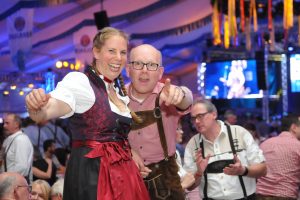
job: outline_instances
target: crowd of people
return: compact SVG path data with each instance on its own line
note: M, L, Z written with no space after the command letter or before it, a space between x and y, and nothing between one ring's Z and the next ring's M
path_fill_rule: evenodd
M128 36L123 31L107 26L96 34L93 41L93 62L82 72L70 72L58 83L56 88L48 94L41 88L32 90L26 97L26 105L30 117L37 125L32 124L22 129L22 120L17 114L11 113L5 115L3 125L5 136L1 149L0 200L10 199L23 200L33 199L54 200L156 200L160 199L173 200L254 199L297 200L300 182L300 115L287 115L282 118L281 128L282 132L277 136L268 139L260 137L255 124L249 122L238 126L238 117L232 110L224 113L224 120L220 120L217 109L211 101L203 99L194 99L191 90L186 87L172 84L170 79L163 80L164 69L161 52L153 46L146 44L139 45L128 52ZM188 115L195 132L179 149L183 133L183 119ZM63 117L68 122L68 130L65 134L52 120ZM131 82L125 85L121 73L124 67ZM65 147L72 148L70 152Z

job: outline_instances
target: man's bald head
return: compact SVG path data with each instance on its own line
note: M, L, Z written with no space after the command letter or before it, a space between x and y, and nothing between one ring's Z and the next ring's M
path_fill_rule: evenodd
M0 200L6 198L20 199L24 199L24 200L29 198L29 192L23 192L27 190L27 189L23 191L20 191L20 194L19 194L14 190L19 186L25 187L28 186L26 179L21 175L17 173L13 172L5 172L0 174ZM19 196L23 198L18 198Z
M146 53L142 55L148 56L147 55L148 53L155 54L155 55L159 61L158 65L162 66L162 55L160 51L153 46L148 44L144 44L140 45L134 48L130 51L130 61L132 61L136 59L135 56L137 52L144 52Z

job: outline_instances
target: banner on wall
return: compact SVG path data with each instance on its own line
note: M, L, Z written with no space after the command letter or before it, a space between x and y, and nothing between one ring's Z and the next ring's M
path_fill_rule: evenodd
M92 53L93 39L94 37L97 33L98 32L96 27L94 26L88 26L81 28L81 29L73 34L73 40L75 52L76 64L80 71L83 71L85 66L92 63L93 57Z
M27 56L30 52L32 48L32 44L31 37L32 39L33 21L33 13L34 15L33 9L21 9L13 14L7 18L7 25L9 42L10 48L11 58L14 64L18 66L18 67L21 71L25 69L25 60Z

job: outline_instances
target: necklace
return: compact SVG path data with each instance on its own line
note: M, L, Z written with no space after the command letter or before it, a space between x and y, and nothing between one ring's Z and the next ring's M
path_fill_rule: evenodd
M120 99L118 97L114 88L113 87L109 87L108 90L108 96L111 102L116 105L121 112L124 112L128 111L128 110L124 102Z
M115 90L113 85L113 81L108 78L102 74L100 72L98 69L94 68L97 75L102 76L103 76L103 80L107 83L107 92L109 99L121 112L125 112L128 111L128 110L124 102L120 99L118 97Z

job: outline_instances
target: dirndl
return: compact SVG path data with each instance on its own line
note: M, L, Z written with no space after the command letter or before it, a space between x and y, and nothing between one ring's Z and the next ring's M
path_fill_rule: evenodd
M107 158L99 157L93 158L89 158L86 156L90 154L96 149L84 146L82 147L73 148L68 163L65 176L63 200L68 200L129 200L150 200L149 195L136 165L132 159L115 162L112 164L107 162ZM109 173L105 173L105 184L101 183L101 196L99 196L99 178L100 170L104 170L99 166L103 166L104 163L107 167L104 171L109 171ZM110 151L111 155L114 152Z

